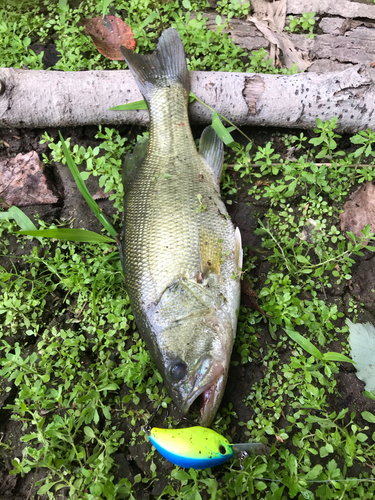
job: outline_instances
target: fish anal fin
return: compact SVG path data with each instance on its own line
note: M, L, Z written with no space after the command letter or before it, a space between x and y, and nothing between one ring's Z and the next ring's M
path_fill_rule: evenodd
M214 176L218 183L220 183L222 173L224 157L223 143L219 136L216 133L212 126L207 126L204 130L201 136L200 141L199 152L210 167Z

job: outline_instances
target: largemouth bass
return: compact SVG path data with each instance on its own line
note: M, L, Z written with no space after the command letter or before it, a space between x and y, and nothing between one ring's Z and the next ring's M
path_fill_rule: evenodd
M213 421L224 392L236 329L240 297L239 271L242 265L242 250L239 229L235 231L220 196L219 185L223 161L223 143L211 127L206 127L201 138L198 154L188 120L189 79L183 45L177 30L169 29L163 33L153 54L141 56L121 46L122 53L146 101L150 115L150 127L149 140L138 143L133 153L126 158L123 174L125 195L124 202L124 221L122 241L122 257L125 279L137 327L148 348L172 399L182 413L186 413L192 403L199 395L203 395L200 424L207 427Z

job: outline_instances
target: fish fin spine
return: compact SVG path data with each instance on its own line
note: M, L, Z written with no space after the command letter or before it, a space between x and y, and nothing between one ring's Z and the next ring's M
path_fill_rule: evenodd
M237 272L241 270L242 270L243 262L243 257L242 240L240 231L238 227L237 227L235 231L235 250L236 268Z

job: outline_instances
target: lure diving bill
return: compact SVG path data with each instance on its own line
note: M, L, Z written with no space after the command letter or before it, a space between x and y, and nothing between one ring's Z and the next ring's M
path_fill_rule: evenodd
M268 448L261 443L250 443L230 444L228 440L216 432L211 429L198 426L180 429L172 429L152 428L149 435L149 439L158 452L166 459L174 464L184 468L203 469L220 465L232 458L236 458L245 453L268 454Z

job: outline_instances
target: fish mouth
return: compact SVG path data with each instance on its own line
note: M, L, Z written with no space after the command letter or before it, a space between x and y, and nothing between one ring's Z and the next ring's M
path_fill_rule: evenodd
M226 379L227 377L225 368L222 362L214 361L211 365L208 373L199 380L199 375L197 376L191 392L185 403L185 412L187 412L193 402L200 396L202 396L200 414L199 424L205 427L209 426L214 419L221 402L225 387Z
M220 406L225 387L226 378L223 373L214 383L202 392L202 405L200 410L201 414L199 421L200 425L206 427L210 425L213 421L217 412L219 406Z

